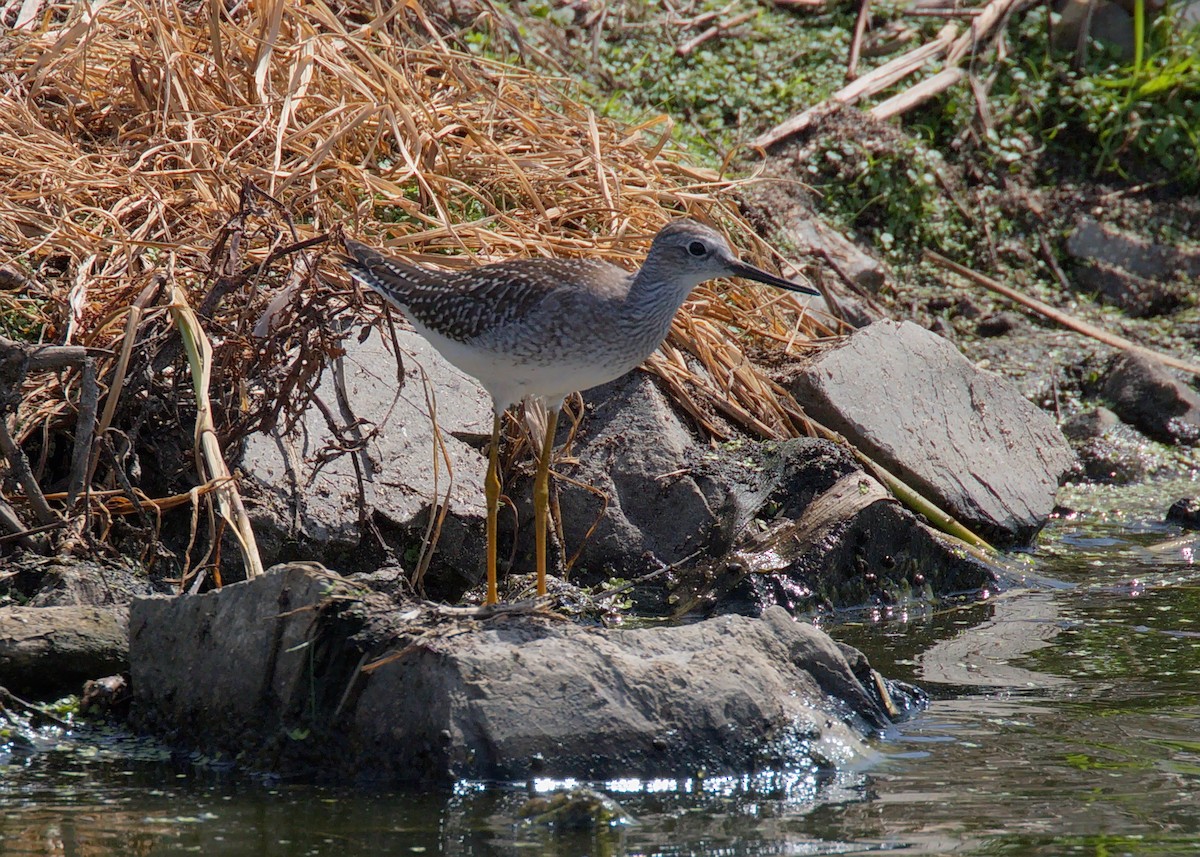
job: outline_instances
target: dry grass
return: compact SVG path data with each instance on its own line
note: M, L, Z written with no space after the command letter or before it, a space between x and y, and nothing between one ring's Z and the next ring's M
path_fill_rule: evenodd
M12 339L89 347L110 427L97 440L87 488L94 493L124 485L122 442L152 456L162 431L189 436L195 401L167 306L174 287L197 309L214 348L210 394L222 443L295 414L327 356L336 353L351 314L364 312L356 293L321 258L336 242L323 240L340 228L425 262L489 261L519 255L598 255L633 266L653 233L674 212L716 221L761 264L770 254L736 212L727 180L687 166L665 149L670 120L632 129L602 121L541 77L458 50L448 23L431 19L418 3L158 3L131 1L111 4L35 4L36 16L0 43L0 260L7 270L0 289L0 332ZM815 328L795 299L758 289L702 289L677 321L671 341L651 364L690 412L717 436L729 431L715 415L764 437L786 437L803 429L797 404L744 357L745 346L793 354ZM84 372L71 368L29 374L5 413L43 486L60 478L53 437L75 433ZM116 372L130 306L142 303L127 371ZM120 509L90 500L81 511L111 517L137 505L127 484ZM11 26L22 3L0 4Z

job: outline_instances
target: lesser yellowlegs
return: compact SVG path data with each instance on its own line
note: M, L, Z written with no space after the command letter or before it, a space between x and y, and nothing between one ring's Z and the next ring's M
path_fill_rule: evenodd
M634 273L599 260L538 258L500 262L454 273L422 267L382 254L362 243L346 239L347 256L340 260L353 276L397 306L419 332L451 363L480 382L493 399L494 415L485 490L487 505L487 603L497 602L497 516L501 489L497 461L501 417L508 407L527 399L541 399L549 415L534 482L535 542L538 595L546 593L546 536L549 502L549 466L558 412L566 395L611 381L635 368L655 351L667 335L674 316L695 285L719 277L742 277L803 294L819 295L814 289L783 279L739 260L719 233L690 219L678 219L660 229L641 268Z

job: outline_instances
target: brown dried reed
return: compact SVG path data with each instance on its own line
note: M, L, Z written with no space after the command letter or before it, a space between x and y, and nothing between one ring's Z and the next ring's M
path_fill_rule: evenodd
M313 380L348 328L340 317L363 311L354 292L326 265L327 281L316 276L326 237L342 228L418 261L457 266L519 255L599 255L632 266L671 212L715 221L761 262L770 252L737 213L729 182L667 150L671 123L665 115L634 129L606 121L564 94L558 82L459 50L451 27L414 2L160 2L128 0L120 3L19 5L38 13L0 39L0 266L0 331L12 340L87 346L101 389L106 430L147 442L162 425L190 426L195 402L167 304L174 288L197 310L214 348L211 389L217 431L223 443L297 413ZM802 432L805 420L793 399L746 357L746 347L793 354L809 333L826 334L791 296L727 287L701 289L678 319L670 341L650 365L697 420L716 436L728 435L730 424L767 438ZM57 480L49 437L74 430L84 372L62 369L29 374L4 412L18 442L41 451L34 470L43 484ZM95 438L107 464L88 468L89 514L111 517L146 508L146 495L132 489L108 435ZM150 415L146 404L165 389L177 404ZM135 299L139 305L131 333L124 329Z

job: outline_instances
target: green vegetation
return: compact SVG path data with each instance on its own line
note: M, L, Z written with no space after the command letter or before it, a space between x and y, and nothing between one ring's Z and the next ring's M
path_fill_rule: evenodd
M1127 159L1143 160L1162 168L1170 177L1192 189L1200 188L1200 29L1182 30L1173 17L1163 16L1151 28L1148 57L1130 67L1111 63L1102 69L1076 75L1062 102L1065 109L1075 108L1085 127L1096 139L1095 169L1128 175Z
M897 262L914 261L926 246L971 263L1004 240L1024 241L1027 230L1002 203L1004 183L1015 178L1030 186L1113 177L1139 182L1173 182L1182 190L1200 189L1200 30L1186 30L1169 8L1144 29L1144 51L1127 63L1098 43L1090 43L1083 68L1072 68L1073 53L1052 48L1045 15L1029 11L1006 27L1006 52L986 54L974 73L986 92L986 119L973 88L961 83L903 119L903 130L885 134L874 128L821 129L810 138L800 177L817 192L825 215L868 238ZM597 23L558 3L542 1L503 7L517 22L524 64L546 58L575 78L571 85L602 114L633 123L663 112L679 122L673 134L676 144L709 166L724 166L747 140L827 96L844 84L853 7L801 14L749 3L730 8L721 0L699 3L672 17L660 4L634 0L617 6ZM681 58L675 50L704 31L697 16L719 11L714 23L748 12L752 17ZM515 62L516 42L489 28L466 35L473 49ZM880 31L892 18L931 33L941 22L922 23L886 6L873 7L874 27ZM860 72L889 58L863 59Z
M526 4L500 4L506 18L520 22L519 36L575 76L576 94L592 103L600 115L635 124L663 112L675 120L674 141L708 166L720 166L741 144L808 105L821 100L845 83L845 65L855 13L851 6L800 15L767 5L745 4L728 11L726 0L707 0L690 7L686 17L665 15L662 3L631 0L603 20L600 40L578 21L571 10L543 1ZM699 15L721 12L711 23L722 23L742 12L754 15L728 32L706 41L685 57L678 56L675 49L700 35L710 23L692 24ZM515 61L515 46L491 30L469 32L464 38L473 50L505 60Z
M788 118L798 108L819 101L843 84L853 15L828 14L802 24L794 14L765 9L733 36L708 40L687 57L678 57L674 49L681 36L681 28L658 24L620 34L600 56L601 68L615 90L626 91L636 107L667 113L689 126L680 135L700 154L722 160L725 154L764 130Z
M932 247L960 258L970 254L976 241L973 235L975 227L961 212L947 186L954 180L947 176L947 165L939 152L921 140L901 134L853 134L848 131L825 137L806 165L807 179L822 199L821 208L832 219L855 229L859 234L871 238L876 247L903 260L920 254L922 247Z
M1092 42L1083 68L1072 68L1073 53L1052 49L1043 17L1028 14L1011 32L1012 48L995 64L996 78L988 94L991 124L980 130L976 98L968 87L953 88L939 104L914 118L933 145L974 157L987 176L995 180L1037 166L1043 174L1081 170L1087 175L1181 182L1180 189L1200 189L1200 30L1186 27L1169 8L1149 28L1142 57L1123 63L1112 48Z

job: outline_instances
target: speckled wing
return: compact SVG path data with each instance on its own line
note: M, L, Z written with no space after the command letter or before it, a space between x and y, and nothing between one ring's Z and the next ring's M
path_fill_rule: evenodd
M339 259L352 275L402 309L420 324L456 341L467 343L529 318L550 295L559 295L582 278L620 279L624 274L620 269L600 261L559 259L533 259L494 263L463 271L447 272L410 265L382 254L367 245L346 239L349 255Z

